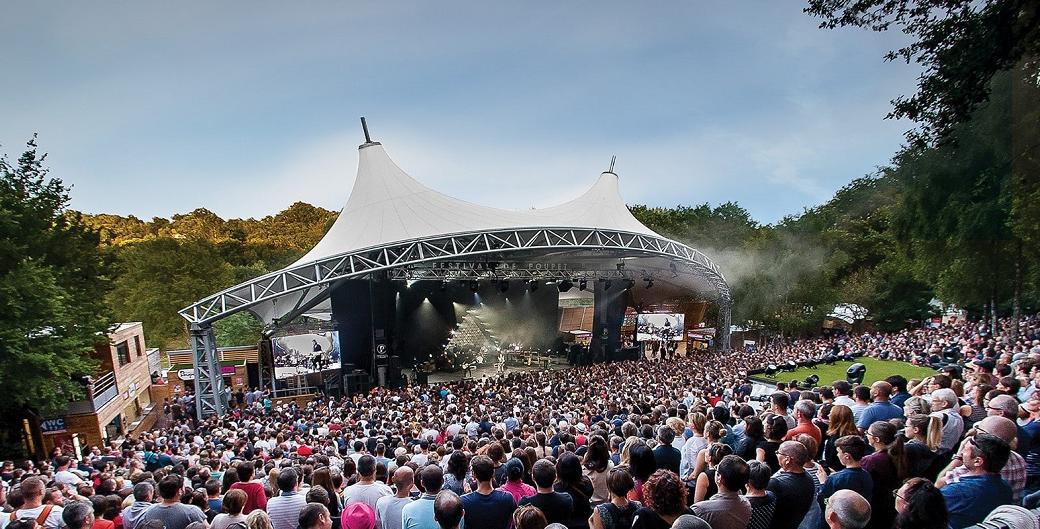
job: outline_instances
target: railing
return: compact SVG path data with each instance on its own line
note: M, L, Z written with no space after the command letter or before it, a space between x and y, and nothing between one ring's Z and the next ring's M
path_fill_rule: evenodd
M91 386L92 390L92 401L94 410L99 410L114 399L118 394L114 372L110 371L102 375L92 382Z

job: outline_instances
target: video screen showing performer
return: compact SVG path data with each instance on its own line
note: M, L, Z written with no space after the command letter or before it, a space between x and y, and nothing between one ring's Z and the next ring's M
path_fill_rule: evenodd
M684 338L684 314L637 314L636 337L636 341L682 341Z
M337 331L330 331L277 337L272 338L272 346L276 379L283 379L291 377L340 368L340 347Z

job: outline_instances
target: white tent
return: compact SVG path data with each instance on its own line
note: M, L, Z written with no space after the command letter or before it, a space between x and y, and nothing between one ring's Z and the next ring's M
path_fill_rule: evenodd
M406 173L392 161L380 143L369 143L361 146L356 180L346 204L328 233L307 253L291 266L300 265L347 252L394 243L448 234L529 227L602 228L659 236L636 219L627 208L619 194L617 174L606 172L581 196L556 206L541 209L509 210L478 205L451 197L427 187Z

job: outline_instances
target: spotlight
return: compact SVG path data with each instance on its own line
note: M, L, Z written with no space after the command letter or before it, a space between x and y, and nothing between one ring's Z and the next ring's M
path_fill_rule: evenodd
M539 285L537 280L529 280L528 285L529 291L533 292L537 290Z
M646 282L645 288L648 289L654 286L654 282L653 278L647 278L643 280Z
M796 363L792 361L789 361L782 365L782 370L791 371L795 371L798 367Z
M578 284L580 292L581 291L585 291L587 287L587 280L585 279L581 279Z
M569 291L573 287L573 283L567 279L562 279L558 284L558 289L561 293Z
M476 293L479 289L479 283L476 281L470 281L469 287L471 292L472 292Z
M625 290L629 290L633 288L635 284L635 281L629 278L626 282Z
M765 370L765 374L770 377L775 377L781 370L774 364L769 364Z
M847 377L847 381L851 384L861 384L864 378L866 371L866 366L861 363L855 363L848 368L846 373Z

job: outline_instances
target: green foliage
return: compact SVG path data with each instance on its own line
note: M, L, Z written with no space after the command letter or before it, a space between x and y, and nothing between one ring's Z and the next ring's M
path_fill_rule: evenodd
M220 347L243 346L247 345L254 346L259 342L264 325L258 319L247 312L239 312L219 321L214 324L214 332L217 344Z
M210 211L202 208L169 219L155 218L146 223L137 218L103 214L83 217L90 225L101 231L109 253L117 263L118 273L115 278L113 292L106 299L119 320L144 322L149 341L165 349L186 347L187 343L187 327L178 310L210 294L289 264L311 248L326 232L335 216L333 212L302 203L296 203L276 215L259 219L232 219L226 221ZM240 345L256 343L260 326L256 319L244 314L219 324L215 328L220 345Z
M178 314L179 310L199 299L234 284L235 277L232 266L224 260L216 245L206 240L161 238L120 247L115 251L118 263L116 280L108 301L116 315L123 321L142 321L149 341L165 349L187 347L187 331L185 322Z
M920 130L908 132L907 136L915 145L936 144L945 139L957 124L969 121L973 112L989 98L993 76L1017 68L1018 79L1035 81L1040 68L1040 4L1032 0L986 0L981 2L969 0L809 0L806 12L823 20L820 27L831 28L853 26L884 32L894 26L912 38L907 45L886 55L886 60L901 60L918 63L923 67L916 93L909 97L901 96L894 100L890 117L911 119L920 125Z
M15 164L5 157L0 160L0 307L0 359L0 386L5 390L6 398L0 400L0 412L29 408L45 414L60 408L70 400L83 396L83 386L72 377L93 373L96 366L88 355L112 321L103 299L109 288L109 264L99 248L100 235L84 223L78 214L68 211L68 190L59 179L50 177L43 164L45 156L38 153L35 138Z

